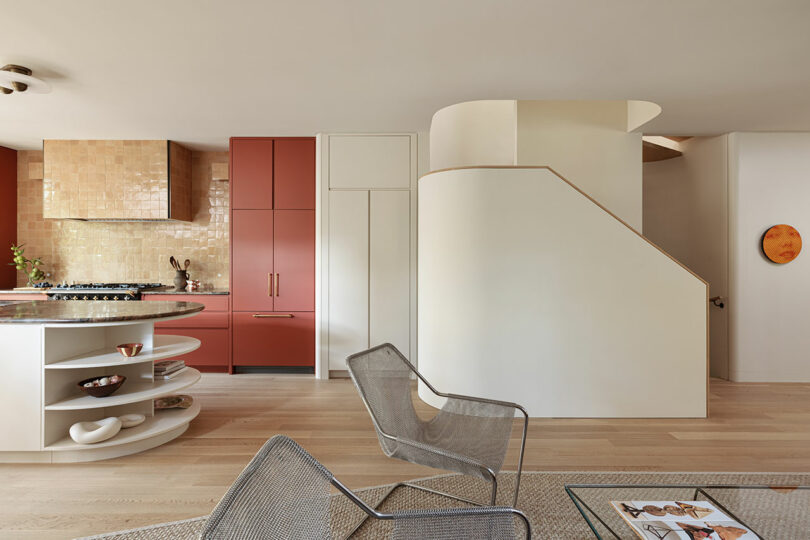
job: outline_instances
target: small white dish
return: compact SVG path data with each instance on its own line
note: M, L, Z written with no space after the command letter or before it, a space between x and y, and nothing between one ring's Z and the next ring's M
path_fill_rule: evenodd
M145 421L145 415L141 414L134 413L132 414L128 414L118 417L122 424L122 428L130 428L139 425Z

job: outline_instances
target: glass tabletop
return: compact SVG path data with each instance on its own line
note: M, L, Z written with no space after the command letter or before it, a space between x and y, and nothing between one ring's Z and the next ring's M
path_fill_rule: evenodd
M565 486L565 490L597 538L608 539L680 540L705 539L716 540L783 539L810 538L810 486L714 485L664 485L573 484ZM700 509L713 508L727 515L734 523L713 523L709 516ZM694 505L699 511L686 515L680 510L687 501L704 501L704 506ZM694 529L686 533L670 525L675 521L685 521ZM683 518L678 520L668 514L664 506ZM630 526L631 522L636 524L639 532ZM653 514L644 511L645 505Z

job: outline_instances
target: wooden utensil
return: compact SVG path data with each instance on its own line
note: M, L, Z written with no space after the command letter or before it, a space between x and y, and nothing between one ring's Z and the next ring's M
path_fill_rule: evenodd
M187 258L184 262L184 270L187 271L190 265L190 260L188 259Z
M174 269L176 270L180 270L179 264L173 256L170 256L170 262Z

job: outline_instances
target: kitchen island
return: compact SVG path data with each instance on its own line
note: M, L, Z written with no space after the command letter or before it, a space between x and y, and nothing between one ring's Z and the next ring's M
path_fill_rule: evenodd
M190 352L200 347L200 340L191 337L154 334L154 322L191 317L204 309L203 304L190 302L34 301L8 303L0 308L0 462L72 462L100 460L139 452L165 443L181 435L200 411L199 402L185 408L155 410L154 399L171 395L198 382L200 372L188 367L176 377L166 380L155 380L153 363ZM68 431L73 424L123 416L128 414L143 414L147 419L138 426L122 430L112 438L93 444L78 444L69 437ZM76 385L81 380L114 374L126 376L126 381L114 394L100 398L87 395ZM119 343L143 343L141 354L130 358L122 356L115 348Z

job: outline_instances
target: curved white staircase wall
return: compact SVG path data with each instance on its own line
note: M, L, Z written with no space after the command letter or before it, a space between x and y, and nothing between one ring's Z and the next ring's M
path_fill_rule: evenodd
M525 405L532 417L705 417L707 410L707 284L548 168L478 168L431 172L419 181L418 326L419 369L441 391L512 401ZM433 405L441 404L420 387L420 397Z

